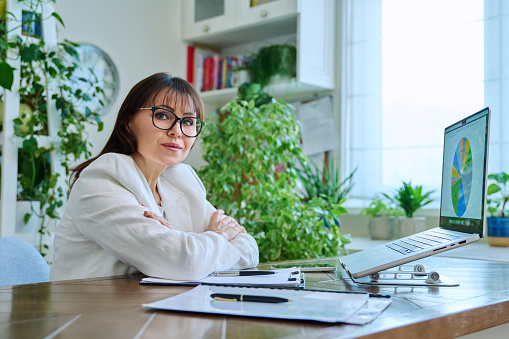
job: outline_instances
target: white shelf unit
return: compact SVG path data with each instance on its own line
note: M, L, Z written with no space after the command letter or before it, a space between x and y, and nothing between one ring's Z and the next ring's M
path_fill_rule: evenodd
M25 240L36 246L39 241L39 234L37 229L33 232L20 232L16 229L23 229L16 222L16 211L20 205L17 201L17 184L18 150L22 144L22 140L14 135L13 119L19 116L20 97L19 93L20 83L20 59L16 54L10 54L11 66L15 68L13 85L11 91L4 91L4 103L3 130L0 134L1 161L2 165L0 201L0 237L15 236ZM51 15L54 10L50 4L44 3L41 9L41 18L47 18L41 22L41 29L42 35L48 49L57 46L56 21ZM48 136L36 136L39 146L47 145L56 138L61 124L61 120L56 109L55 102L51 99L51 92L47 90L48 114ZM62 158L55 151L51 155L52 173L60 173L59 184L65 183L65 169L60 165ZM7 11L11 12L17 18L22 18L22 10L30 10L16 0L6 0ZM22 36L22 30L19 23L9 21L7 25L9 40L14 40L16 36ZM38 38L22 37L29 40Z
M200 44L220 49L223 56L253 54L257 48L276 43L295 43L297 50L297 78L277 82L264 89L268 94L287 100L306 99L330 93L335 88L334 49L334 17L336 1L332 0L279 0L263 2L256 6L250 6L252 0L218 0L206 2L208 6L213 5L223 7L222 14L195 22L197 7L206 1L200 0L182 0L182 40L190 44ZM208 110L222 106L237 94L237 88L228 88L200 93ZM219 12L208 8L211 13Z

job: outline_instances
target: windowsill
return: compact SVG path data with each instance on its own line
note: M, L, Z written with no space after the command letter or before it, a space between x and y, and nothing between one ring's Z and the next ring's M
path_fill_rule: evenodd
M364 208L368 207L372 200L370 199L349 198L342 206L347 209L349 215L359 215ZM415 213L415 216L422 217L420 216L427 217L431 217L438 216L440 212L440 200L432 202L428 205L421 208Z
M509 262L509 247L500 247L490 246L485 237L478 242L464 246L435 255L437 256L483 260L505 262ZM361 237L354 237L354 241L345 247L349 250L362 250L386 243L388 240L373 240L369 238Z

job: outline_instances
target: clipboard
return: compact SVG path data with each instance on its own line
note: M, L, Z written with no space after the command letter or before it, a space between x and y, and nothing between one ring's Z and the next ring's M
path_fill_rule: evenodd
M305 275L301 273L300 268L288 268L286 269L273 270L277 273L269 275L243 276L237 276L221 277L210 275L202 280L190 281L183 281L157 278L151 277L143 278L139 283L143 285L176 285L185 286L212 285L241 286L246 286L292 288L301 288L305 286Z
M313 321L329 323L343 323L363 325L372 321L388 307L392 301L390 297L376 297L364 292L347 292L286 289L275 289L252 287L243 287L200 285L195 288L175 296L141 306L148 308L167 311L190 312L239 316L248 317ZM229 294L259 295L289 299L292 301L280 303L271 303L240 301L227 301L217 300L211 297L212 293Z

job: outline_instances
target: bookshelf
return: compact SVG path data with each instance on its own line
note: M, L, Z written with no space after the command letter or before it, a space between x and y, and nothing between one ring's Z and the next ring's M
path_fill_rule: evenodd
M295 79L279 80L264 90L277 98L288 100L316 97L329 93L334 89L334 26L335 0L280 0L266 1L240 0L190 1L182 0L183 19L182 30L182 40L192 46L208 46L218 54L224 57L233 56L249 56L261 47L277 43L295 44L297 48L297 75ZM237 88L225 88L201 92L202 97L208 109L219 107L233 98L237 92ZM196 84L196 77L202 70L193 67L193 79ZM203 18L203 11L209 12L209 17ZM198 9L206 4L208 10ZM219 8L210 9L212 5Z

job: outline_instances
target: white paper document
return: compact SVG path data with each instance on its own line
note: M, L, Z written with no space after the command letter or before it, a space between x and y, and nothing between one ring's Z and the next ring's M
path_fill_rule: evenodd
M244 276L229 276L227 277L211 275L201 280L195 281L185 281L173 280L149 277L142 279L141 284L173 285L196 285L200 284L223 285L236 285L259 286L280 286L282 287L287 286L291 287L300 285L301 283L300 268L288 268L286 269L281 269L273 270L275 274L266 275Z
M254 317L300 320L308 320L332 323L338 322L362 325L370 322L392 303L390 298L379 298L369 297L369 293L338 293L334 292L280 289L222 286L200 285L184 293L155 302L143 305L144 307L163 310L207 313ZM292 300L287 302L275 303L240 301L230 301L216 300L210 296L214 293L286 298Z

